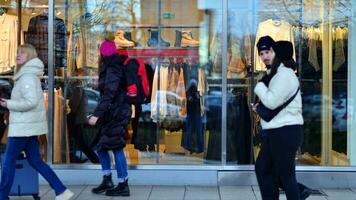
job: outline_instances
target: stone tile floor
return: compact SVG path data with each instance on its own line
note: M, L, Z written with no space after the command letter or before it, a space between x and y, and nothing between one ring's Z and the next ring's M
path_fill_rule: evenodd
M72 186L68 187L75 193L73 200L109 200L113 199L138 200L261 200L258 186L221 186L217 187L201 186L130 186L131 192L131 197L108 197L104 195L96 195L91 193L91 188L94 186L88 185L84 185L82 186ZM343 189L321 189L321 191L327 195L313 195L308 198L308 200L356 200L356 189L346 188ZM40 187L40 195L42 200L54 200L55 198L54 193L47 184ZM11 197L10 200L28 200L33 199L30 197ZM281 194L281 200L286 200L285 195Z

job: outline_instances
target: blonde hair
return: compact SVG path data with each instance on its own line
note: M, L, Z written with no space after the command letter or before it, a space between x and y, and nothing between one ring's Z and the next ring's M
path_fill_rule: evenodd
M37 57L37 53L35 47L33 45L29 44L22 44L24 45L20 45L18 48L18 52L22 52L27 54L28 56L28 60L30 60Z

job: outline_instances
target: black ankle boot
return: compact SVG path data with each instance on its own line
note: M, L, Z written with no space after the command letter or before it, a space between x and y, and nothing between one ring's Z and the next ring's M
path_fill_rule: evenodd
M181 46L182 32L178 30L176 30L176 37L174 47L180 47Z
M161 35L159 35L159 31L157 30L153 30L152 29L148 30L150 33L150 38L147 43L148 46L151 47L157 47L159 42L160 42L160 46L163 47L169 47L170 45L170 43L166 41L161 38Z
M142 46L142 44L138 42L134 41L133 41L131 36L132 36L131 32L125 32L124 37L126 39L129 41L135 42L134 43L136 48L137 47Z
M104 177L103 175L103 180L101 184L97 187L93 188L92 191L93 193L98 194L102 193L110 189L114 188L114 185L112 181L112 176L110 175L105 175Z
M124 38L130 41L132 41L131 34L131 32L127 31L124 33Z
M106 191L105 195L108 196L130 196L130 192L128 184L128 180L124 181L126 182L120 183L119 182L118 186L112 189Z

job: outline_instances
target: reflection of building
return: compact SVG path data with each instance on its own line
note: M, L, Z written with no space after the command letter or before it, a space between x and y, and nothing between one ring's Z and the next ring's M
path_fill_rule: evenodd
M151 177L144 180L134 179L141 183L174 184L168 180L159 178L180 176L184 179L176 184L229 184L233 183L246 184L255 183L253 165L240 165L234 154L244 151L256 152L251 158L253 162L258 152L258 143L250 143L254 149L243 149L234 142L239 140L232 127L240 122L238 111L237 96L244 93L249 103L253 100L253 91L254 81L262 72L255 72L254 62L258 57L254 50L257 29L260 23L271 19L275 21L285 21L290 24L294 42L296 57L303 95L305 126L304 143L297 158L298 168L312 174L307 183L316 185L313 181L319 177L326 179L333 175L329 170L338 172L343 177L347 175L343 170L354 171L356 162L355 118L353 115L355 83L351 77L355 77L353 67L355 60L351 55L356 55L355 47L351 46L356 39L355 26L351 26L354 21L356 6L347 0L339 1L268 1L247 1L238 0L220 1L204 0L188 1L164 0L150 1L116 0L112 4L97 0L77 1L71 0L67 6L64 1L55 1L57 10L62 12L58 15L67 25L66 44L74 48L66 52L75 54L67 57L66 67L70 79L82 79L85 90L88 94L88 115L98 101L96 76L98 59L97 48L105 29L116 31L120 29L131 33L131 39L141 44L128 50L130 56L143 57L147 69L165 71L164 75L156 77L160 84L166 82L165 91L161 85L157 89L160 98L168 98L177 95L177 85L180 84L182 93L187 91L189 87L197 83L197 91L192 92L190 102L201 110L191 110L195 115L189 116L201 123L195 124L187 123L183 120L167 121L157 124L151 118L152 111L148 103L141 107L142 114L137 116L137 124L129 128L129 138L126 150L126 155L134 171L133 176L152 173L152 169L159 174L157 179ZM52 116L50 122L63 128L51 131L51 137L61 141L49 155L55 155L55 162L59 162L61 157L66 156L68 149L65 124L57 124ZM40 13L46 6L40 7L45 2L33 0L25 4L21 13L4 1L0 1L0 5L9 6L9 14L31 18ZM183 47L173 47L176 40L176 30L191 30L194 39L200 42L199 48ZM159 29L162 38L170 43L170 47L148 47L149 34L148 29ZM97 169L101 167L85 163L73 169L70 165L64 167L86 181L81 174L92 173L85 169ZM204 152L189 151L182 146L182 141L190 140ZM187 108L188 96L185 103L162 103L161 107L172 107L175 111L182 108ZM65 91L67 80L58 76L53 83ZM89 141L95 133L95 129L86 128L85 140ZM126 11L130 3L136 3L130 13ZM208 152L212 152L218 159L209 159ZM138 141L135 146L132 141L134 134ZM85 23L93 16L93 24ZM218 144L211 142L212 138L217 138ZM56 109L55 105L50 104L49 109ZM347 168L329 168L341 165ZM62 166L53 165L60 171ZM253 136L253 132L249 131L247 136ZM335 181L333 185L345 184ZM244 114L251 115L247 108ZM67 98L64 93L59 99ZM188 128L192 134L185 134ZM57 45L49 42L49 47ZM229 119L234 119L237 123L232 123ZM36 14L31 16L32 8ZM198 127L195 132L192 127ZM322 174L317 171L327 172Z

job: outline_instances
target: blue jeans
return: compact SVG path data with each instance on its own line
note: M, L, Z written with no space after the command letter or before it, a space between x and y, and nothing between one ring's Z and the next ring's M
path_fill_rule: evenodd
M115 164L117 172L117 175L119 179L123 179L127 177L128 175L127 168L127 164L125 155L123 149L119 149L121 150L113 150L114 155L115 159ZM110 156L109 151L97 151L98 154L102 168L103 171L110 171L111 169L111 160Z
M32 136L30 137L9 137L8 139L2 167L0 189L0 199L6 199L8 196L12 186L14 179L16 167L16 161L21 151L25 151L27 159L30 165L43 176L54 190L56 195L63 193L66 189L66 188L56 175L52 169L41 159L39 149L38 136Z

